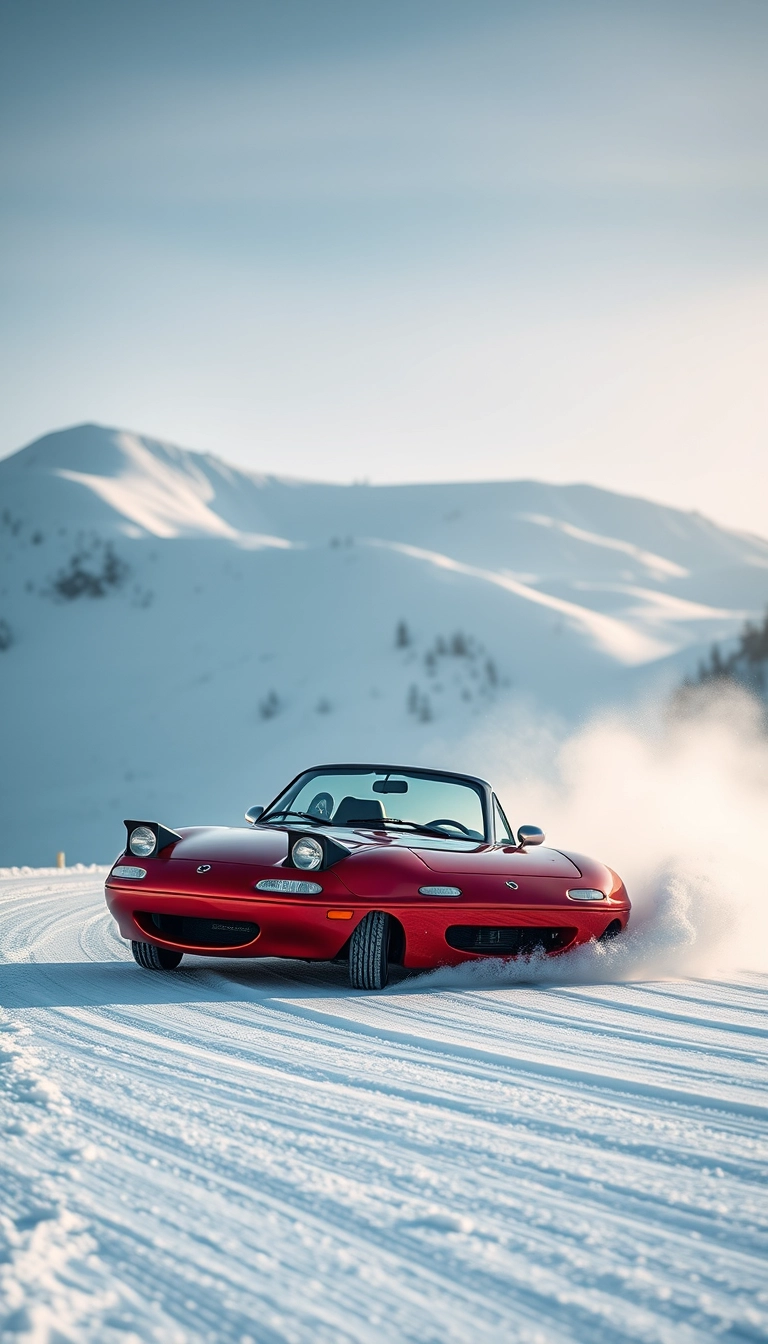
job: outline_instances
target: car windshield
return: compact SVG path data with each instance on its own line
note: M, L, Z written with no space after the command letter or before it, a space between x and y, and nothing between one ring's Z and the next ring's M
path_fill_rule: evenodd
M260 820L261 824L285 824L295 817L334 827L381 826L387 829L416 830L458 839L481 841L486 837L482 796L479 786L445 776L397 771L390 772L363 767L357 771L346 768L311 771L302 776L271 805Z

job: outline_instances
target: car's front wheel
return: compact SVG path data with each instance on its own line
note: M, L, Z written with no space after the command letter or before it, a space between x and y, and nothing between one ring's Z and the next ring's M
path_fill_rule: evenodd
M183 953L175 950L160 947L154 944L140 941L132 941L131 946L133 956L136 962L143 968L153 970L171 970L176 968L182 960Z
M388 982L388 958L390 935L390 916L383 912L375 911L367 914L360 922L351 937L349 952L349 975L351 987L358 989L383 989Z

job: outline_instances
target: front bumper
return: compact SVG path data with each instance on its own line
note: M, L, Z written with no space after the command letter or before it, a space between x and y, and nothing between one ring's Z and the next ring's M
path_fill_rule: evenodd
M233 957L276 957L330 961L340 953L360 920L371 910L382 910L397 918L405 934L404 966L423 969L475 960L480 956L504 955L503 949L495 953L492 944L474 953L449 944L446 934L457 926L553 930L545 944L560 952L599 937L617 919L624 928L629 915L629 905L612 900L595 907L580 908L565 900L493 904L481 901L428 899L395 900L364 898L325 889L322 898L231 897L152 890L136 883L107 881L106 901L123 937L202 955ZM229 946L193 942L156 927L151 915L210 921L221 926L258 925L257 935Z

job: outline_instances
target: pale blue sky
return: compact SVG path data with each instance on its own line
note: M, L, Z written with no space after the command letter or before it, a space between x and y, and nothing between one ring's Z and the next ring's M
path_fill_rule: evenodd
M5 0L0 13L2 204L0 346L4 371L0 454L52 428L87 419L130 427L259 468L332 479L398 480L529 476L590 481L707 511L725 521L768 533L768 80L768 6L762 1L576 3L383 3L96 3Z

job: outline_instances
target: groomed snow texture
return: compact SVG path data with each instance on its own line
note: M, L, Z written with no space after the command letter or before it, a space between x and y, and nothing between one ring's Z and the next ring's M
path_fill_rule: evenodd
M674 1344L768 1339L765 1053L768 976L742 973L727 979L575 984L563 958L561 982L548 985L463 976L403 977L382 994L351 992L342 967L186 958L181 970L162 977L138 969L104 911L101 873L11 876L0 881L0 1085L2 1089L0 1335L11 1344L134 1344L138 1341L282 1344L405 1341L421 1344L491 1341Z

